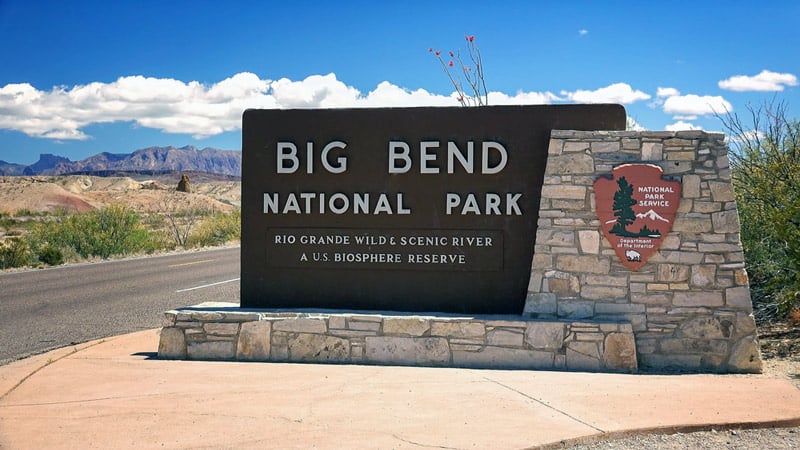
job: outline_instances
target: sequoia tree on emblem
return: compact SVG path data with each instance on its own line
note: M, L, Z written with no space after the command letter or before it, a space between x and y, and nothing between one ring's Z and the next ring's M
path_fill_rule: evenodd
M647 164L626 164L613 168L611 177L600 177L595 180L596 211L603 233L624 265L630 269L637 270L656 252L671 229L679 203L681 192L681 182L662 179L663 171L659 166Z

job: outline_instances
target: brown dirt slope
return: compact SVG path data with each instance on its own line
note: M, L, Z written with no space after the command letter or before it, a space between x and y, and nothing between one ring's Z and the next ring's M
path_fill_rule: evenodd
M83 212L115 204L122 204L141 212L154 212L179 209L200 209L214 211L228 211L241 204L240 181L219 181L194 184L192 194L176 193L174 186L167 186L151 180L139 181L126 177L62 176L48 177L25 177L0 177L0 213L15 214L24 209L34 213L50 213L64 210L70 212Z

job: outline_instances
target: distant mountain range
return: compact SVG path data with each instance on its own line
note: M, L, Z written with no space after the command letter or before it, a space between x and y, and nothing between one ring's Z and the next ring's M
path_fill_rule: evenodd
M137 173L200 172L241 177L241 152L232 150L223 150L212 148L199 149L193 146L178 147L168 147L151 147L138 150L130 154L115 154L104 152L79 161L71 161L66 158L50 154L42 154L37 162L28 166L10 163L0 160L0 175L16 176L21 175L56 175L75 174L104 175L129 172Z

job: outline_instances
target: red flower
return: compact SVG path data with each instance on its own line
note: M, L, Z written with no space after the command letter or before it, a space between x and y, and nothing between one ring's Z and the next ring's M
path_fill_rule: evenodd
M428 51L430 52L433 52L433 49L431 48L430 47Z
M435 55L438 56L441 54L441 51L437 51L439 50L435 51Z
M450 57L454 57L454 54L451 50L449 53Z
M467 37L467 40L470 42L474 42L474 35L471 35Z
M448 65L451 67L455 65L454 64L452 60L450 60Z

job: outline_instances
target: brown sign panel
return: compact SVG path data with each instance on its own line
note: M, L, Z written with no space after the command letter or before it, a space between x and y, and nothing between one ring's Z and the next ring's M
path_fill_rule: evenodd
M241 306L265 308L324 308L471 313L521 313L527 292L550 129L604 130L624 129L626 113L620 105L560 105L556 106L503 106L472 108L406 108L307 110L247 110L243 118L242 228Z
M637 271L656 252L671 229L679 203L681 192L681 182L662 179L663 170L659 166L647 164L626 164L613 168L611 178L601 177L595 181L596 210L604 234L625 266Z

